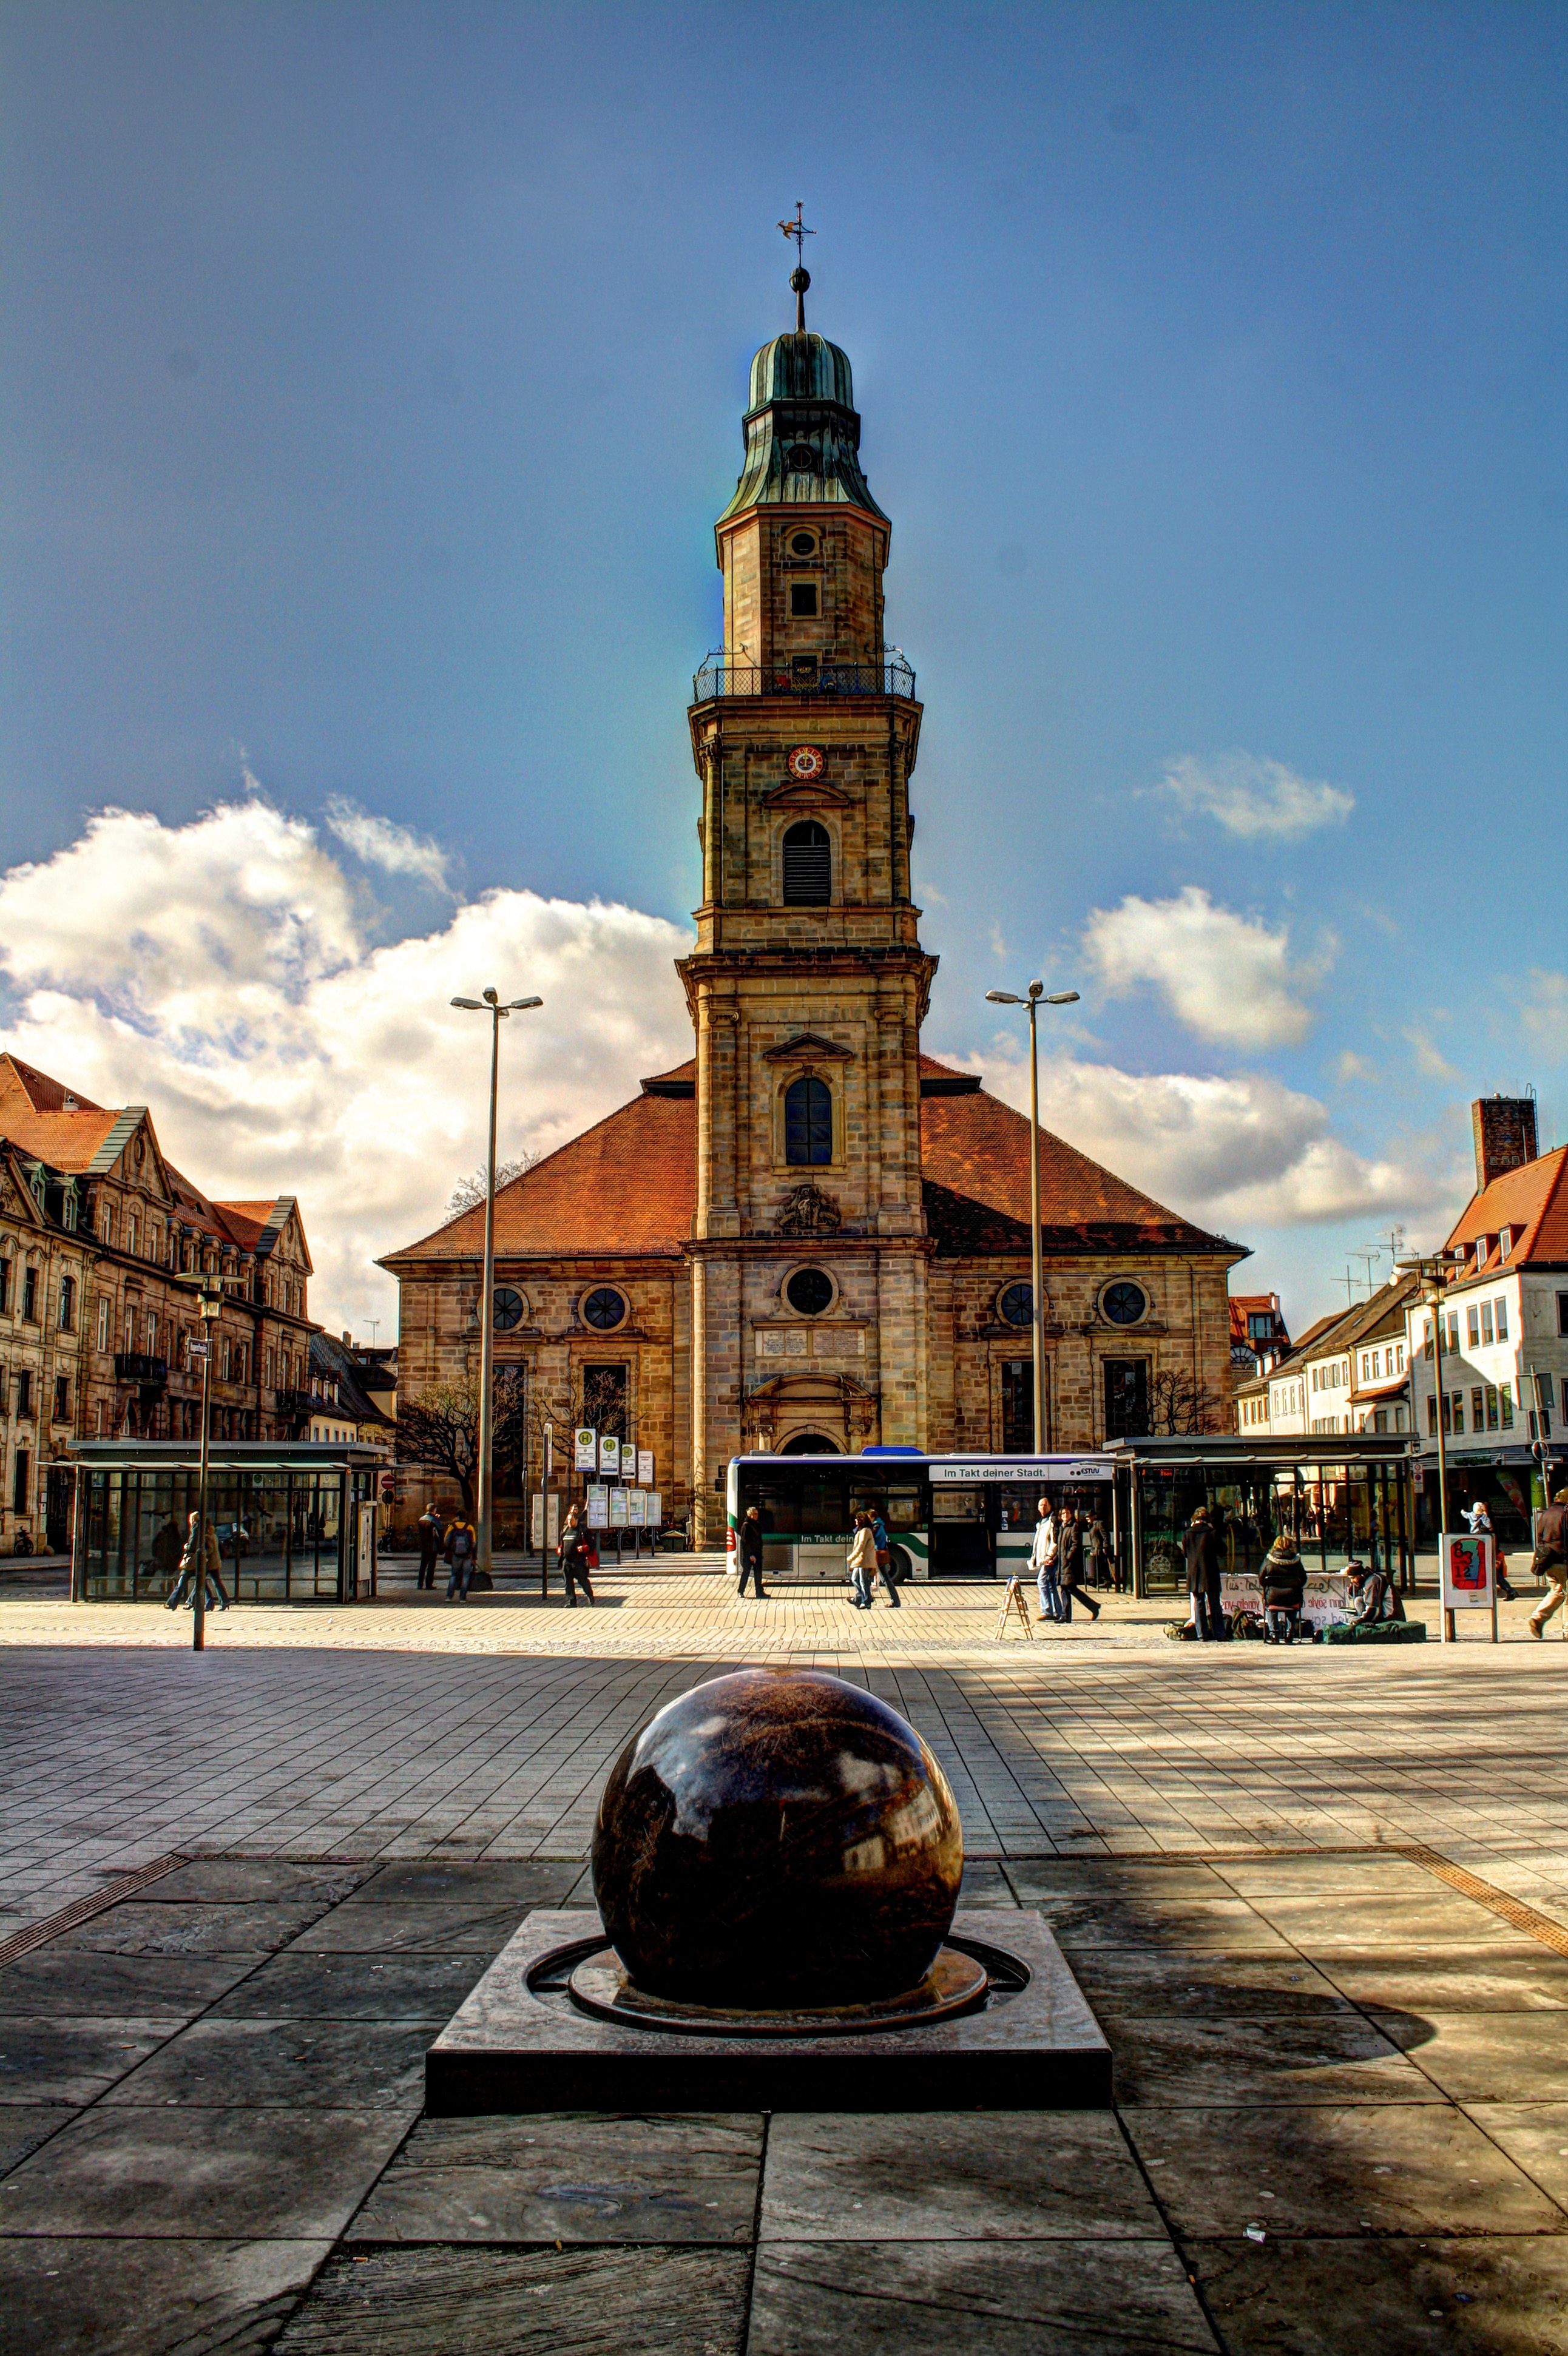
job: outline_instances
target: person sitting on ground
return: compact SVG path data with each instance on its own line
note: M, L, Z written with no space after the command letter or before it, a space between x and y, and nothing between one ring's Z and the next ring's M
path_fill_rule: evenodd
M1402 1602L1391 1577L1386 1573L1369 1569L1359 1560L1354 1558L1346 1565L1346 1577L1353 1607L1352 1624L1370 1623L1384 1621L1405 1621L1406 1615Z
M1300 1614L1305 1597L1305 1573L1294 1538L1286 1532L1280 1532L1262 1566L1260 1574L1265 1613L1265 1642L1291 1644L1299 1633Z
M1219 1559L1218 1540L1205 1505L1197 1505L1183 1540L1194 1624L1200 1641L1218 1641L1221 1633L1219 1608Z
M1528 1622L1531 1635L1539 1640L1544 1633L1544 1623L1563 1604L1568 1590L1568 1487L1557 1491L1550 1505L1541 1514L1537 1526L1537 1537L1531 1568L1534 1575L1551 1581L1548 1596L1532 1611Z
M763 1580L763 1534L757 1506L747 1507L737 1535L737 1551L739 1558L739 1580L737 1594L741 1599L746 1596L748 1580L752 1582L757 1600L766 1600Z

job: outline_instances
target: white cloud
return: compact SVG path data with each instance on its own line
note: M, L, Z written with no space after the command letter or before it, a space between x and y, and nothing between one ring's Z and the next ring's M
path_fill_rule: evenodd
M1301 993L1315 985L1335 946L1326 937L1316 962L1292 964L1287 928L1273 930L1263 922L1215 905L1203 888L1187 885L1176 898L1155 902L1130 895L1114 910L1093 910L1085 930L1085 948L1109 993L1122 996L1143 983L1156 987L1177 1017L1201 1035L1251 1048L1299 1044L1310 1028L1313 1016Z
M1412 1214L1434 1202L1434 1182L1423 1165L1359 1155L1330 1133L1328 1110L1318 1100L1257 1072L1209 1077L1180 1074L1133 1075L1109 1065L1051 1056L1041 1060L1041 1124L1181 1214L1244 1241L1259 1227L1321 1225L1371 1214ZM983 1070L988 1088L1025 1110L1027 1106L1027 1064L1002 1039L987 1058L943 1055L942 1060Z
M1530 971L1528 993L1520 998L1520 1019L1531 1040L1553 1066L1561 1063L1568 1053L1568 973L1536 968Z
M220 1198L298 1194L317 1270L312 1306L327 1323L389 1312L391 1289L372 1259L435 1228L456 1178L473 1168L486 1148L488 1029L446 1002L494 982L508 995L541 994L544 1009L511 1019L502 1038L501 1153L553 1149L636 1092L638 1078L691 1055L692 1035L672 960L691 945L680 927L622 906L543 899L530 892L495 890L456 910L441 929L374 948L359 926L354 890L310 826L252 798L174 827L148 815L106 810L57 856L0 877L0 961L16 1009L0 1043L103 1104L146 1101L164 1148L199 1183Z
M1460 1076L1457 1068L1444 1058L1428 1033L1412 1025L1405 1028L1403 1034L1414 1055L1419 1071L1425 1077L1447 1081L1456 1081Z
M404 874L421 879L439 890L450 892L447 855L435 841L376 814L366 812L348 798L335 795L325 806L328 829L362 862L391 874Z
M1336 1066L1336 1076L1342 1084L1373 1081L1378 1076L1375 1067L1366 1060L1352 1051L1345 1050L1339 1055Z
M1324 781L1308 780L1281 763L1238 751L1207 763L1188 755L1169 762L1158 792L1184 814L1211 818L1231 834L1240 838L1296 838L1324 826L1343 824L1356 805L1352 794Z

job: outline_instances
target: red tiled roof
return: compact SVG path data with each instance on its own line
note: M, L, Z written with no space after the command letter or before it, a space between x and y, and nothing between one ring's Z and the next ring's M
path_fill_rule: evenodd
M696 1108L693 1097L644 1093L497 1191L495 1250L509 1257L671 1256L690 1235L696 1199ZM478 1257L483 1251L483 1204L463 1213L424 1239L379 1262L391 1269L408 1259Z
M689 1064L655 1077L654 1086L497 1192L496 1249L499 1256L545 1258L673 1255L690 1235L696 1199L696 1105L693 1096L660 1093L657 1082L681 1082L695 1073ZM921 1099L926 1211L938 1250L945 1255L1028 1252L1028 1121L979 1089ZM1047 1245L1059 1248L1236 1250L1146 1196L1048 1132L1041 1131L1042 1222ZM483 1251L482 1204L380 1263L388 1268L428 1258L475 1258ZM947 1077L950 1069L922 1056L922 1072Z
M20 1059L8 1050L0 1055L0 1102L5 1101L11 1088L20 1089L33 1111L43 1114L65 1111L67 1096L73 1097L75 1108L89 1113L101 1113L104 1108Z
M1568 1265L1568 1147L1564 1145L1493 1180L1484 1191L1474 1195L1447 1238L1448 1247L1466 1247L1469 1274L1490 1272L1522 1263L1547 1266ZM1477 1270L1473 1246L1478 1237L1499 1237L1505 1226L1517 1233L1505 1261L1498 1243Z
M1029 1119L985 1092L921 1098L922 1151L929 1219L939 1253L1029 1249ZM1047 1248L1235 1249L1182 1218L1045 1130L1040 1134L1041 1223Z

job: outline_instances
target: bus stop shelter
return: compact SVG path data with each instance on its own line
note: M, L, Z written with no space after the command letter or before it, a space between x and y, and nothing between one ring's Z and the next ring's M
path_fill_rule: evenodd
M219 1540L225 1585L234 1601L350 1601L374 1591L376 1505L380 1471L391 1459L386 1448L359 1443L242 1442L209 1446L208 1513ZM86 1440L72 1447L77 1488L71 1577L72 1601L160 1601L173 1587L189 1515L199 1505L199 1446L188 1440Z
M1240 1435L1150 1436L1116 1441L1119 1539L1128 1552L1135 1596L1181 1590L1187 1583L1182 1539L1197 1506L1221 1507L1225 1567L1237 1572L1253 1571L1281 1531L1294 1537L1306 1569L1326 1575L1341 1570L1352 1556L1375 1569L1392 1572L1402 1588L1413 1584L1414 1542L1412 1435L1364 1433L1254 1439Z

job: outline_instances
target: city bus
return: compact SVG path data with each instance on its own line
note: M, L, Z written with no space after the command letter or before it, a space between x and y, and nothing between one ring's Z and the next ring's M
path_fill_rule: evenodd
M1115 1456L1107 1452L1020 1456L936 1455L889 1447L853 1455L747 1454L729 1460L726 1489L727 1546L733 1555L741 1521L751 1505L757 1507L764 1536L764 1577L768 1582L845 1583L854 1515L863 1509L880 1512L888 1532L894 1575L898 1580L1004 1577L1026 1565L1040 1494L1099 1513L1111 1545L1115 1529Z

